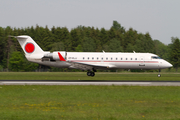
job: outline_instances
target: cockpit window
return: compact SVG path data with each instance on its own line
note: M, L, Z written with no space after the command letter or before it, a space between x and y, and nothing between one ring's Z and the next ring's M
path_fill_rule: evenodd
M152 59L163 59L158 56L151 56Z

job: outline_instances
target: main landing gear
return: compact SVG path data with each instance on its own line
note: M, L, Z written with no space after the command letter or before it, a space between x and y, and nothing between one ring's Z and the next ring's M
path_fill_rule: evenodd
M88 71L87 74L87 76L93 76L91 77L95 76L95 73L91 71Z

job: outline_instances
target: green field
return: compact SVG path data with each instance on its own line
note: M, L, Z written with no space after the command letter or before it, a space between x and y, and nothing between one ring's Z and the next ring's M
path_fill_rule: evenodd
M105 86L91 86L93 85L85 86L44 86L32 85L16 86L0 85L0 120L68 120L120 120L118 119L127 120L140 120L138 119L151 120L180 119L180 87L172 86ZM180 74L174 73L162 73L162 77L157 77L157 73L133 73L129 72L123 73L98 72L95 77L88 77L85 72L0 72L0 80L142 80L140 81L146 80L155 81L153 80L164 81L180 81Z
M0 86L0 119L3 120L67 120L120 120L118 119L127 120L137 120L142 119L147 120L151 120L180 119L180 87L162 86L111 86Z
M125 72L120 73L122 72L97 72L95 76L94 77L90 77L86 75L86 72L0 72L0 80L130 80L151 81L180 81L180 74L178 73L171 73L165 72L161 73L162 77L157 77L158 73L154 72L135 73L129 72L123 73Z

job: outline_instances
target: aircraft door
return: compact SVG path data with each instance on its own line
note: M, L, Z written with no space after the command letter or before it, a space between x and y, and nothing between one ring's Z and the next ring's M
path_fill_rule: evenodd
M101 60L100 65L104 65L104 59L105 59L103 55L100 56L100 62Z
M141 67L145 66L144 57L142 55L140 58L140 63L139 65L140 67L143 66Z

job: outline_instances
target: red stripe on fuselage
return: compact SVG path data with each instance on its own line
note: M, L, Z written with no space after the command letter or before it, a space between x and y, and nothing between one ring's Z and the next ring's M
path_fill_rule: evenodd
M115 62L128 63L160 63L157 61L94 61L90 60L92 61L88 60L90 61L86 60L73 60L70 62Z

